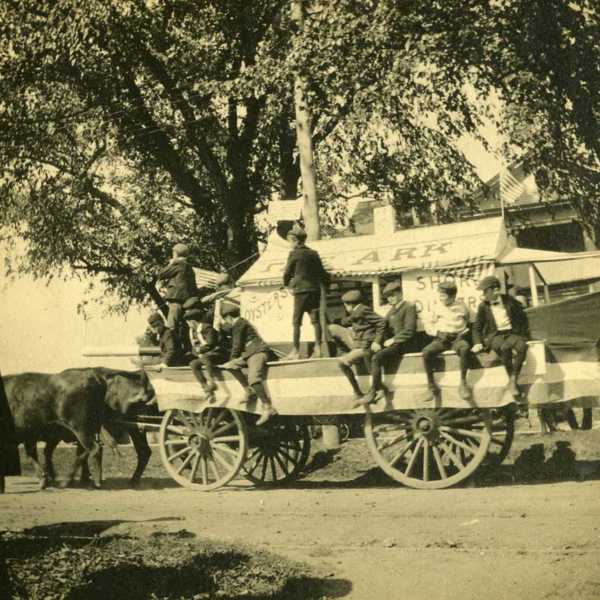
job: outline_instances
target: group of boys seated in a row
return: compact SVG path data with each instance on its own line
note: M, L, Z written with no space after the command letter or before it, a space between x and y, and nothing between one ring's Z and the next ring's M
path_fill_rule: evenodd
M250 322L240 316L239 305L224 301L221 306L222 327L218 330L213 327L214 315L192 291L196 288L192 270L186 258L188 253L186 245L178 244L173 248L173 259L158 278L167 282L168 317L166 325L160 313L152 314L148 323L159 336L162 362L169 366L180 364L182 353L208 398L214 399L216 366L228 369L245 389L245 402L258 397L263 405L263 412L256 424L261 425L277 414L264 385L268 362L277 357ZM467 399L472 395L467 380L468 354L491 349L499 356L509 375L509 390L515 398L521 397L517 382L527 351L528 319L521 303L508 294L501 294L501 284L496 276L487 276L478 285L484 296L471 329L467 307L457 297L457 286L450 280L438 285L439 300L432 312L422 316L433 339L421 350L428 383L428 400L432 401L440 392L434 378L435 357L446 350L454 350L459 357L461 374L459 392L460 398ZM365 304L359 290L346 291L341 297L346 314L339 324L328 324L328 332L336 347L338 364L352 386L357 405L366 406L377 401L382 385L382 368L389 361L397 360L410 349L409 345L418 331L416 305L403 299L401 282L391 282L383 290L383 296L391 306L384 319ZM314 328L315 342L311 358L320 358L323 333L319 311L322 292L330 280L317 252L305 246L306 233L298 226L294 226L287 236L292 246L283 276L283 284L291 288L294 297L293 330L293 349L286 360L300 359L300 335L303 316L308 313ZM365 359L371 368L371 386L366 394L360 389L352 367ZM187 325L189 336L182 336L182 319Z

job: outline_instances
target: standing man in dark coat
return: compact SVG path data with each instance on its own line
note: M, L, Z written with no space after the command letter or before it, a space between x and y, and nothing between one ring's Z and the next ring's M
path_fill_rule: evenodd
M518 398L520 393L517 383L527 352L527 341L529 337L529 325L527 316L520 302L509 295L500 293L501 287L499 279L494 276L489 276L482 279L478 287L483 293L483 302L479 305L473 328L473 339L474 343L472 351L476 353L484 349L493 350L500 358L509 376L509 389L512 395Z
M304 313L308 313L314 329L315 343L312 358L321 358L322 329L319 316L319 311L321 299L321 286L329 284L329 276L325 270L318 252L305 245L306 233L301 227L295 224L286 237L292 246L283 275L283 285L291 287L294 298L293 327L293 350L285 359L290 360L296 360L300 358L300 345L301 327Z
M392 305L385 318L385 327L384 332L379 334L373 341L370 349L375 352L371 360L371 367L372 381L371 388L364 398L359 400L359 404L365 405L375 402L377 393L382 387L382 369L384 364L401 356L406 350L407 343L412 339L416 332L417 324L417 314L415 305L403 299L402 286L401 282L397 281L386 284L383 290L383 296Z
M273 354L271 350L251 323L240 316L240 307L231 303L226 303L221 308L221 314L227 326L231 328L232 346L229 361L221 366L232 370L231 372L246 390L246 401L257 395L263 406L263 412L256 425L261 426L278 413L272 405L271 400L264 385L268 367L267 362L273 358ZM247 366L247 378L240 370Z

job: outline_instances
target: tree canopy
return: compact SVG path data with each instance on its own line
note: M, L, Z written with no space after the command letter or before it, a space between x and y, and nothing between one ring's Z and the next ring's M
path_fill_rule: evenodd
M252 256L264 232L256 218L273 198L296 198L300 184L294 120L293 81L298 74L305 78L313 121L313 139L323 215L336 219L344 209L344 198L354 193L390 197L401 209L439 204L439 217L449 220L478 183L472 168L455 146L464 133L476 135L482 118L498 113L489 100L493 92L501 97L501 127L510 143L527 152L528 168L536 172L542 189L555 189L586 217L600 223L598 184L598 88L599 84L598 15L591 1L569 3L541 0L392 1L388 0L305 2L305 27L299 35L290 16L290 1L138 0L9 0L0 5L0 224L8 236L16 234L27 241L27 252L14 267L38 276L73 272L101 274L109 291L130 302L155 297L154 278L176 240L191 243L197 264L217 270Z

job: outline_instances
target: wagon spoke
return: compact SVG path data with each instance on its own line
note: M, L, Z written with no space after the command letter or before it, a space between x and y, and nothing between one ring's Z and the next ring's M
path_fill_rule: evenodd
M195 454L195 458L193 464L192 463L191 473L189 478L192 483L196 477L198 465L200 460L200 453L196 451Z
M208 484L208 473L207 462L206 457L202 456L201 459L201 466L202 480L205 485Z
M209 406L205 413L203 413L202 418L203 416L204 423L207 428L210 428L211 424L212 416L213 418L214 408Z
M402 441L406 439L409 435L407 431L395 436L391 439L382 443L378 448L382 451L390 447L397 443ZM381 440L383 436L379 436L378 440Z
M170 425L166 428L169 433L173 433L181 436L185 436L186 432L183 428L172 425Z
M280 457L278 452L274 457L280 466L280 467L287 477L289 474L289 470L285 460L284 462Z
M437 467L440 475L443 479L447 479L447 473L437 446L433 444L432 450Z
M215 477L215 481L218 481L221 477L221 475L218 470L217 462L214 460L207 460L207 461L214 476Z
M236 422L230 421L232 422L227 423L220 427L216 430L212 432L214 437L218 436L222 434L236 426Z
M264 481L265 480L266 472L268 464L268 461L266 456L264 456L262 462L262 469L260 479Z
M440 447L444 450L445 453L458 469L463 469L464 465L460 459L447 444L443 443L439 443Z
M169 446L188 444L188 440L186 439L176 439L178 440L172 439L174 440L169 440L165 441L164 445Z
M407 466L405 473L407 477L410 477L420 450L423 445L423 438L420 438L415 445Z
M441 435L452 444L453 444L461 448L470 454L475 456L476 451L473 447L455 438L445 431L440 431Z
M171 462L179 457L186 452L192 449L190 445L186 445L186 447L180 450L173 454L168 457ZM187 440L185 443L187 444Z
M213 443L215 444L211 444L212 448L216 449L230 455L230 456L237 457L237 452L225 444Z
M423 451L423 477L424 481L429 481L429 450L430 446L428 440L424 438Z
M269 462L271 467L272 479L273 481L277 481L278 477L277 476L276 465L275 461L273 457L269 457Z
M232 466L233 463L230 463L223 455L222 456L217 448L218 447L213 446L213 455L217 462L221 464L226 470L229 470Z
M395 466L398 461L402 458L411 447L413 445L414 441L415 440L410 440L404 447L404 448L397 452L394 456L389 462L390 466Z
M178 414L179 420L185 425L186 425L188 429L194 429L195 425L194 421L187 415L182 411L179 411Z
M180 474L190 461L194 455L191 451L188 455L182 462L177 469L177 473Z
M239 442L241 436L237 435L228 435L230 436L225 436L213 437L211 441L214 442L218 443L233 442Z
M472 438L482 440L486 437L486 433L482 430L483 431L477 431L469 429L456 428L452 427L442 426L439 431L451 432L459 434L463 436Z
M481 421L481 417L478 415L468 415L470 416L459 417L451 419L442 419L443 424L448 426L463 425L467 425L471 424L472 425Z

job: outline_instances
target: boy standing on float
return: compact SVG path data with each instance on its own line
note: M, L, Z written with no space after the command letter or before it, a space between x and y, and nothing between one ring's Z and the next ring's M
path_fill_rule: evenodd
M319 311L321 299L321 285L327 286L329 282L329 274L325 271L319 253L305 245L306 233L301 227L295 224L288 234L287 238L292 248L289 254L283 277L283 286L291 287L294 298L293 327L293 351L284 359L289 360L296 360L300 358L300 347L301 327L304 314L308 312L314 330L315 344L311 358L321 358L322 328L319 315Z

